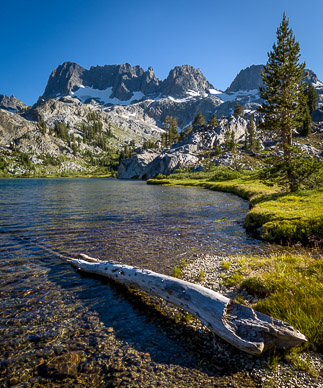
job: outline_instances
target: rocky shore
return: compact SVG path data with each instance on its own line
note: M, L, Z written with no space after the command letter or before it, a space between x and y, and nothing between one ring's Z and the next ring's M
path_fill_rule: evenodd
M113 327L106 326L101 320L98 314L77 303L72 296L64 297L58 293L56 299L49 297L49 290L54 286L48 281L43 293L39 291L37 309L28 320L29 337L22 330L23 321L9 307L3 314L7 320L8 327L1 330L1 334L7 338L2 349L4 357L0 364L0 385L4 387L16 386L51 387L167 387L278 387L282 388L303 387L323 388L322 374L323 370L322 355L312 353L303 355L303 360L310 364L311 372L299 370L291 364L278 359L279 354L268 354L261 357L256 357L240 352L222 340L216 337L197 320L188 314L175 308L158 298L152 298L136 290L129 290L117 285L112 285L131 302L145 318L159 329L151 334L151 341L145 343L144 347L134 341L124 341ZM194 282L198 282L227 296L235 297L235 289L224 287L221 283L221 273L229 274L237 268L236 258L203 255L195 258L182 269L181 278ZM48 317L48 322L41 322L49 328L45 333L40 330L39 316ZM17 296L24 298L27 293L17 287ZM228 269L223 268L223 260L231 263ZM61 304L63 309L58 309L57 302ZM248 300L248 295L244 295L244 299Z
M322 354L310 353L302 354L299 358L310 363L311 372L298 370L293 364L277 360L274 362L275 355L271 354L259 358L243 354L234 350L231 346L222 342L218 344L218 339L215 339L215 344L213 350L213 356L217 361L222 359L226 363L234 363L239 362L249 374L250 378L258 385L264 387L323 387L323 365ZM238 269L237 261L237 257L225 257L204 255L187 264L183 269L181 275L181 279L197 283L221 293L230 298L234 298L238 295L238 291L233 287L227 287L223 284L221 275L228 276ZM245 291L243 291L241 296L248 302L252 304L257 301Z

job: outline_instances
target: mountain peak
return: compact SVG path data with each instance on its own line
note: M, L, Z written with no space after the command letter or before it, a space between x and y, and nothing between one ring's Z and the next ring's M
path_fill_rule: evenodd
M245 91L259 89L259 87L264 85L262 80L261 73L264 67L263 65L253 65L240 71L231 84L226 90L226 92L235 92L245 90Z
M12 95L9 97L10 96L0 94L0 109L5 109L12 112L17 112L23 109L27 108L27 104L26 106L23 102Z
M193 91L203 95L207 93L209 89L213 89L213 87L206 79L199 68L197 69L190 65L175 66L169 73L168 77L163 81L161 89L163 95L169 95L175 97L182 97L186 95L188 91Z
M75 88L82 85L82 77L86 69L73 62L65 62L53 70L49 78L46 88L42 97L45 99L54 98L60 95L68 95L72 93Z

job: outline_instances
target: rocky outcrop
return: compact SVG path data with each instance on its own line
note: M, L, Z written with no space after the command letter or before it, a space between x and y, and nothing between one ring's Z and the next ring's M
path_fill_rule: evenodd
M77 100L69 97L63 97L56 99L44 100L35 105L26 113L23 116L29 120L36 121L38 117L45 121L49 128L53 128L56 122L65 122L74 133L82 135L81 127L83 124L87 125L91 124L88 113L95 112L102 123L103 131L112 130L115 136L108 138L109 143L107 145L113 148L121 148L125 143L129 143L131 140L135 140L136 144L140 145L146 140L156 140L160 137L161 129L157 127L155 121L149 117L144 115L143 109L138 109L127 110L125 107L117 106L103 110L99 106L92 104L84 104Z
M143 108L146 115L154 119L159 127L163 127L166 116L171 116L176 117L179 128L183 128L192 123L198 113L202 113L206 120L210 119L213 113L222 102L215 96L207 95L209 96L203 98L199 97L194 97L182 100L178 100L173 98L163 98L156 101L150 100L138 104L138 106Z
M192 167L198 162L199 158L194 154L190 152L188 148L184 146L178 148L166 150L161 154L154 159L147 167L145 174L145 178L149 179L154 177L159 174L170 175L175 169L183 169L187 168Z
M241 117L236 117L232 116L228 118L220 120L218 127L212 127L208 125L196 126L191 133L186 136L184 140L173 145L170 149L166 149L159 153L145 151L130 158L123 161L119 166L118 175L119 178L130 178L149 179L159 174L167 175L171 174L174 170L179 169L191 168L197 165L203 157L203 151L210 150L214 148L216 144L223 144L224 140L224 135L229 125L229 130L234 132L236 141L240 141L244 139L245 132L248 124L247 120Z
M118 178L123 179L131 179L135 178L142 179L144 178L146 173L147 167L159 154L153 151L142 151L142 152L134 155L130 158L124 160L120 163L118 171Z
M9 97L10 96L0 94L0 109L5 109L12 112L18 112L27 108L27 105L26 105L20 100L13 96L13 95Z

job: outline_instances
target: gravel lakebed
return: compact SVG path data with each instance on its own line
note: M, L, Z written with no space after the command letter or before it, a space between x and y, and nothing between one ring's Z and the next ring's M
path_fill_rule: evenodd
M51 283L44 280L42 291L38 290L36 314L13 314L10 306L1 313L6 315L6 325L0 327L4 345L1 350L2 358L0 362L0 386L11 387L167 387L323 387L322 377L315 377L308 372L299 370L287 362L278 362L275 368L268 367L268 354L261 357L255 357L239 351L214 335L196 319L189 319L186 313L175 308L158 298L148 296L140 291L129 290L116 284L114 287L140 309L145 316L157 327L157 344L150 346L149 341L143 349L135 341L123 341L114 328L106 326L101 320L99 315L77 303L72 295L63 299L58 294L55 303L50 293ZM230 269L223 271L222 264L224 257L205 255L196 257L182 269L181 279L201 284L232 298L236 292L221 285L221 272L229 273L237 268L236 258L224 258L231 262ZM322 356L311 352L310 357L311 367L316 370L318 376L322 375ZM18 300L24 312L28 308L28 301L24 302L27 292L16 290ZM200 270L204 271L204 280L198 281ZM29 335L25 336L28 328ZM47 319L42 321L41 316ZM248 295L243 296L248 300ZM58 299L61 309L57 304Z

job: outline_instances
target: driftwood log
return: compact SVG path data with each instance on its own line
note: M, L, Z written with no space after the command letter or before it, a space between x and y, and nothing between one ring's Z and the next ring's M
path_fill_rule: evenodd
M252 355L260 355L265 351L273 347L282 348L288 348L306 342L305 336L288 324L284 322L255 311L251 308L237 303L218 293L202 286L151 271L136 268L131 266L99 261L86 255L82 254L80 259L72 259L70 263L82 271L105 276L124 285L139 289L162 298L192 314L217 335L237 348Z

